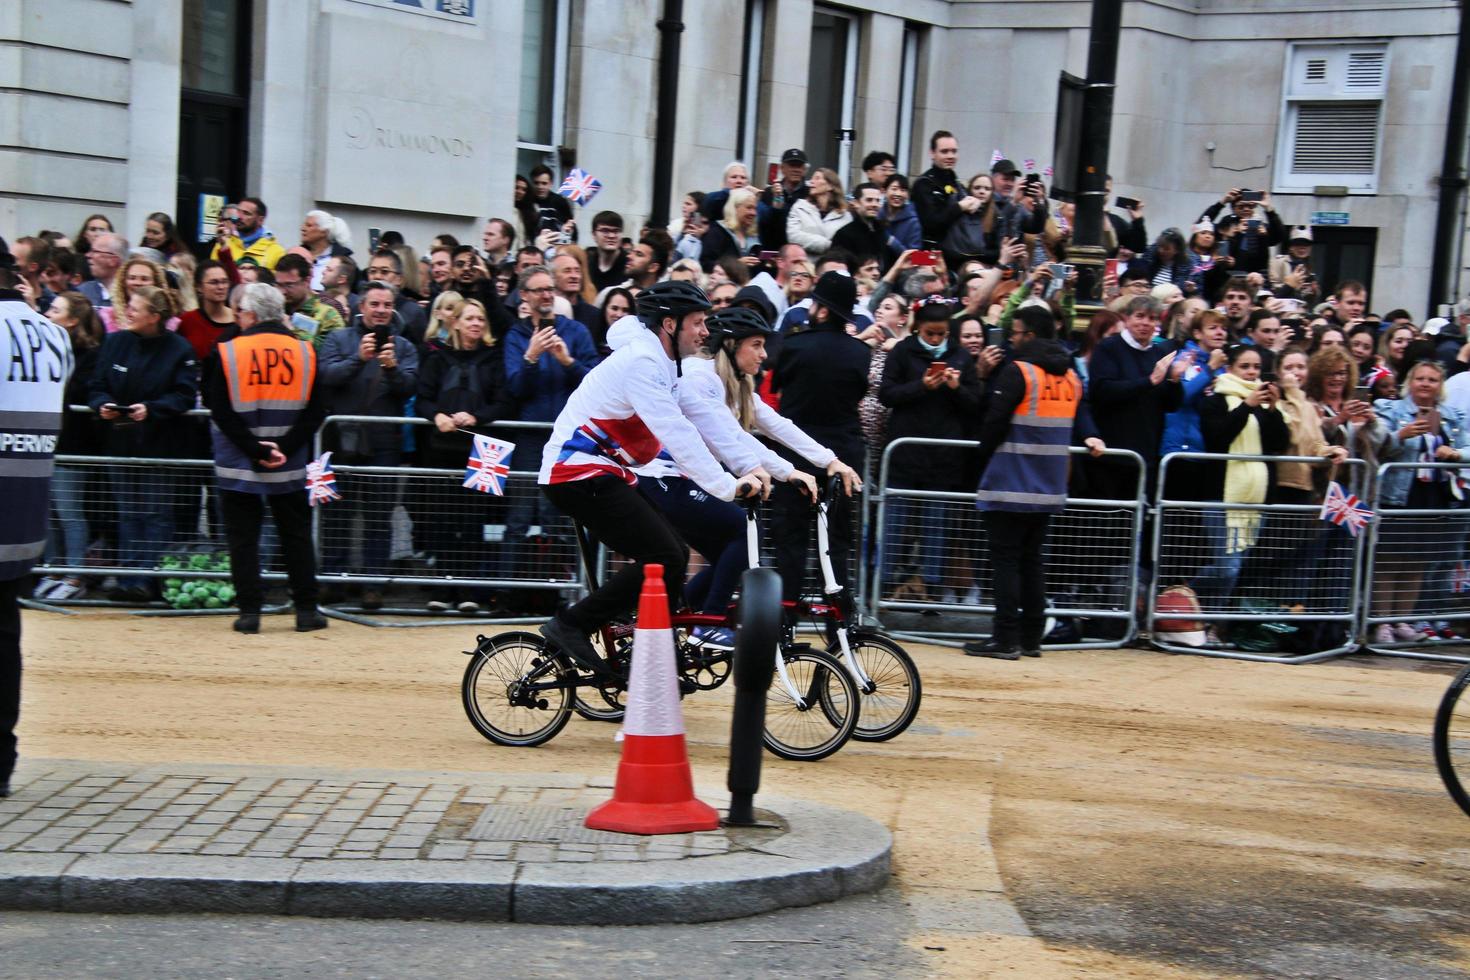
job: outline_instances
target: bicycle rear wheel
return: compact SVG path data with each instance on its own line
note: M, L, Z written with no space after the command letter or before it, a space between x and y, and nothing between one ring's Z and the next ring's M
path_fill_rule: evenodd
M861 719L852 736L860 741L884 741L895 737L908 728L918 713L922 697L922 686L919 672L910 655L896 642L884 635L861 630L850 630L849 642L854 658L872 683L872 690L861 691ZM840 646L834 642L827 652L840 661Z
M462 680L462 702L470 722L483 737L498 744L513 747L528 747L542 744L557 735L570 719L577 674L569 659L549 651L540 635L515 631L484 640L473 655Z
M1435 721L1433 739L1435 761L1442 779L1452 798L1470 816L1470 698L1466 698L1466 690L1470 683L1470 667L1466 667L1458 674L1442 699Z
M806 649L782 653L787 674L800 699L794 698L777 673L767 693L766 720L763 742L768 749L780 757L796 761L815 761L825 758L840 749L852 735L858 723L861 698L855 684L843 665L826 653Z

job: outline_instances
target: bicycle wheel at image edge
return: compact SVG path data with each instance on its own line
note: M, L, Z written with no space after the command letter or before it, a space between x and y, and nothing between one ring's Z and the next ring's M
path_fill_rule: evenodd
M762 743L774 754L793 761L817 761L834 753L848 741L858 724L861 703L857 687L844 667L830 655L812 650L782 654L792 686L801 696L801 703L795 700L777 672L767 693L766 722Z
M861 630L849 632L849 642L854 658L872 683L872 690L862 692L860 721L852 737L861 741L883 741L894 738L908 728L918 714L922 697L922 684L918 670L911 657L900 645L887 636ZM840 660L840 647L834 642L828 649L829 654ZM836 711L824 701L824 709Z
M571 716L575 670L565 658L549 653L541 636L517 631L499 635L482 644L472 657L462 680L462 702L469 720L482 736L498 744L513 747L526 747L539 745L551 739L565 727ZM529 682L543 688L515 697L512 690Z
M1470 700L1465 697L1466 688L1470 685L1470 667L1466 667L1456 677L1444 695L1435 719L1433 741L1435 762L1450 796L1470 816Z

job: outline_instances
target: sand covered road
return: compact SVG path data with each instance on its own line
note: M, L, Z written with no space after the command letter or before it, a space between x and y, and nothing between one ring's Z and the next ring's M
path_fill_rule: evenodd
M1295 669L1122 650L1057 654L1016 663L975 660L943 648L912 647L926 684L924 708L913 730L891 743L850 746L824 762L808 766L767 757L764 791L859 809L895 830L895 879L908 905L910 942L939 974L1031 976L1461 976L1470 962L1470 822L1442 792L1430 760L1429 723L1450 671L1356 660ZM458 684L474 629L377 630L338 623L323 633L295 635L285 617L268 617L262 636L236 636L223 618L151 619L114 614L28 615L22 753L39 757L158 762L197 761L443 770L612 772L617 758L612 727L576 720L548 746L523 751L494 747L471 730L459 705ZM730 692L695 694L684 703L696 782L723 785Z

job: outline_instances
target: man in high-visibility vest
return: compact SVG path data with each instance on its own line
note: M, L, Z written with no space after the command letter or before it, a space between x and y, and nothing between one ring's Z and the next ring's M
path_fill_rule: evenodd
M1095 430L1069 352L1055 339L1056 323L1048 309L1035 306L1019 310L1013 322L1010 340L1012 359L1001 368L994 379L980 436L982 473L976 499L988 533L996 607L992 638L965 644L966 654L1015 661L1022 655L1039 657L1045 622L1046 594L1043 548L1051 516L1065 509L1070 447L1075 433L1095 457L1107 448Z
M325 628L328 624L317 608L318 591L306 485L306 468L312 437L326 413L316 387L316 355L311 343L297 339L284 320L284 299L274 285L253 282L241 288L235 303L239 335L219 345L208 389L215 470L231 560L231 573L240 612L233 629L242 633L257 633L263 597L258 541L266 501L282 546L299 632Z

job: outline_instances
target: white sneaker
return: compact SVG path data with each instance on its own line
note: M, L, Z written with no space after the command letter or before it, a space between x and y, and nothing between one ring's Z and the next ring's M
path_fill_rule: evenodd
M964 604L970 606L977 606L981 604L981 593L978 585L972 585L969 590L965 595Z
M1419 630L1407 623L1397 623L1393 625L1393 634L1396 641L1405 643L1418 641L1424 638Z
M453 608L452 603L444 599L436 598L428 601L426 605L428 610L432 612L439 613L447 612Z
M1373 642L1380 645L1391 644L1397 642L1392 628L1389 624L1385 623L1377 626L1374 631Z
M65 601L83 598L87 592L86 586L79 579L65 579L59 581L55 588L45 597L51 601Z
M949 605L955 605L959 604L959 597L954 589L946 587L943 591L941 600L942 604Z
M49 593L59 585L61 584L62 580L49 576L42 578L32 591L32 598L40 600L47 598Z

